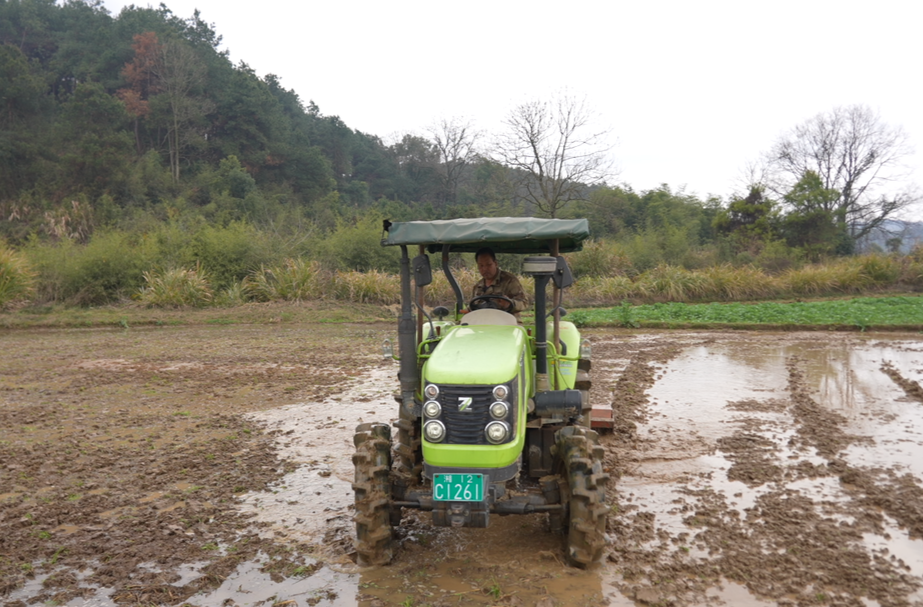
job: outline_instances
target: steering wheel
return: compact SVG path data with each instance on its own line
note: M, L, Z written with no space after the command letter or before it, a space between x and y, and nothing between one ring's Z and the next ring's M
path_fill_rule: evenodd
M514 309L515 303L509 298L503 295L489 294L475 296L469 301L468 308L473 311L480 309L496 309L510 313ZM497 304L501 302L506 302L508 307L504 308Z

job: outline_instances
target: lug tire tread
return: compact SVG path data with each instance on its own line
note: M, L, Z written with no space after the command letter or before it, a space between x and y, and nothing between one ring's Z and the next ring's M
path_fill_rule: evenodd
M396 476L401 480L404 486L411 486L419 483L422 477L423 466L422 461L422 442L418 434L417 419L405 417L402 410L401 417L393 424L397 431L397 440L394 451L396 456L394 467Z
M385 565L390 563L393 555L392 540L390 494L391 490L390 481L391 458L390 427L385 424L366 423L358 425L354 439L356 450L352 458L355 468L355 475L353 485L356 513L354 517L356 528L355 546L357 554L357 561L360 566Z
M567 514L565 524L567 536L567 560L576 567L585 567L599 560L606 546L605 535L607 509L605 503L605 490L610 477L603 472L602 463L603 450L598 444L598 433L579 426L571 426L558 431L556 443L562 477L566 480L566 496Z

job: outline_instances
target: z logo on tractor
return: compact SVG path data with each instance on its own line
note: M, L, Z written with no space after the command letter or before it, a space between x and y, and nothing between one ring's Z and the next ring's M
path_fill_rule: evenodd
M459 412L465 412L469 411L473 402L473 397L458 397L459 402L458 409Z

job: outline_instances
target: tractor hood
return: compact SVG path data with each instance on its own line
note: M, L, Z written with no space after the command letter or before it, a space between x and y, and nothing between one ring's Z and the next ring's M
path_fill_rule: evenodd
M426 363L424 369L426 381L439 384L472 385L497 384L505 382L517 375L526 349L527 336L525 330L520 326L471 325L455 328L444 336Z

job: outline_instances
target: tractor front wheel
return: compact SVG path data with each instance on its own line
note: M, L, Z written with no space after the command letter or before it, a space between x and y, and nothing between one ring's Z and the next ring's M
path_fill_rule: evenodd
M574 566L585 567L599 560L604 552L607 511L606 502L606 488L609 477L603 470L604 449L600 446L597 432L579 426L570 426L557 431L555 443L559 474L567 483L561 483L562 500L566 509L564 528L566 535L566 552L568 561Z
M352 486L355 494L355 513L357 563L361 566L388 565L392 558L392 532L390 518L390 502L391 434L389 425L380 423L364 423L357 426L354 438L355 451L353 458L355 469L355 481Z

